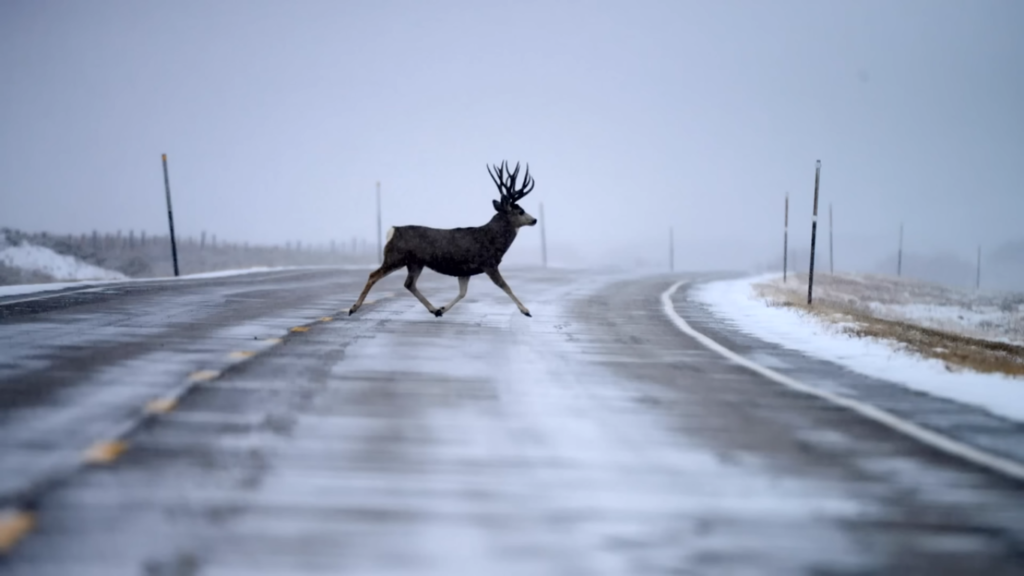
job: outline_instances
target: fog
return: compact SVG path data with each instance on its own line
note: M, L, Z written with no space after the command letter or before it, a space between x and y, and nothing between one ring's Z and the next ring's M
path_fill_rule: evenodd
M1024 237L1024 177L1020 168L1024 153L1024 4L1016 1L708 2L252 2L61 2L10 0L0 6L0 226L65 234L134 229L164 234L167 225L160 154L168 154L177 230L184 235L207 231L232 241L317 243L361 237L375 243L375 182L381 181L384 226L410 224L449 227L484 224L497 194L484 165L503 161L529 163L537 188L522 203L534 216L543 201L550 262L555 264L665 266L669 227L674 227L676 270L769 266L782 259L783 197L790 195L790 245L805 255L810 234L815 161L821 159L819 249L827 250L828 206L834 206L836 270L885 266L895 255L902 221L907 252L966 262L969 272L979 244L988 254ZM526 263L540 260L540 230L521 232L507 260Z

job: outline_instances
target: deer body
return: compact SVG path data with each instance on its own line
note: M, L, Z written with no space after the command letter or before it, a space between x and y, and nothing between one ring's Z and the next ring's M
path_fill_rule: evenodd
M519 167L506 178L504 165L498 169L498 178L490 174L501 194L501 201L492 202L497 213L483 226L440 229L417 225L398 226L390 229L384 251L384 263L371 274L358 300L349 311L349 316L356 312L375 283L389 274L403 267L409 270L405 286L430 312L439 317L465 296L470 277L484 273L510 296L524 315L530 316L529 310L516 298L497 270L503 257L512 244L520 227L536 225L537 220L525 212L516 202L530 192L533 186L527 169L522 189L516 190L515 183ZM436 308L416 289L416 281L424 267L445 275L458 277L460 293L452 302L441 308Z
M497 268L516 237L516 230L497 215L484 226L440 229L414 225L395 227L385 247L385 260L390 256L402 266L418 264L444 275L459 277L475 276L490 268Z

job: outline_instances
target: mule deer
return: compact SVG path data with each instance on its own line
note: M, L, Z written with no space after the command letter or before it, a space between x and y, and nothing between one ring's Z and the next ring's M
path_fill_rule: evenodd
M443 229L414 225L391 227L388 232L382 265L370 274L367 282L357 301L350 309L349 316L356 312L375 283L404 266L409 271L404 285L429 311L438 317L449 311L466 295L469 279L483 272L514 301L520 312L529 317L530 311L519 301L501 275L498 269L504 255L513 242L520 227L536 225L537 219L525 212L517 203L533 190L534 184L527 165L522 187L516 188L519 164L510 173L504 161L500 167L496 166L497 176L487 167L490 175L500 193L500 200L491 201L496 213L487 224L481 226ZM457 277L459 282L459 294L446 306L437 309L417 290L416 283L424 267L445 275Z

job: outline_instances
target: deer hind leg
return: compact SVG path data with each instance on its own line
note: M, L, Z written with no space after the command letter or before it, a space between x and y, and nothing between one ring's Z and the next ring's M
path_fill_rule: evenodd
M433 314L438 318L443 314L443 310L435 308L418 290L416 286L416 282L423 269L423 265L413 265L411 264L407 266L408 271L408 275L405 281L404 286Z
M468 288L468 284L470 277L458 277L459 285L459 294L451 302L440 309L442 313L450 311L454 306L458 302L465 297Z
M385 261L380 268L370 273L368 280L356 303L350 308L349 313L350 316L356 312L361 306L372 287L379 281L402 266Z
M485 272L491 280L509 296L517 306L520 312L528 317L532 317L528 309L519 301L501 275L499 271L496 269L485 270Z

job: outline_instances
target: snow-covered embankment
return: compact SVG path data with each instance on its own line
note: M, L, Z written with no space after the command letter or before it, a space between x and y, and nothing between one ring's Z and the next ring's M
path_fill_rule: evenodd
M708 307L714 315L733 327L756 338L824 360L833 362L861 374L895 383L925 393L987 410L997 415L1024 422L1024 379L1000 374L975 372L969 369L954 370L945 362L916 354L902 347L899 342L876 338L853 336L848 329L851 324L823 318L791 306L772 305L754 286L775 280L777 274L707 283L693 289L691 296Z

